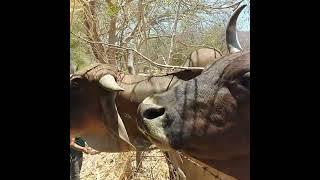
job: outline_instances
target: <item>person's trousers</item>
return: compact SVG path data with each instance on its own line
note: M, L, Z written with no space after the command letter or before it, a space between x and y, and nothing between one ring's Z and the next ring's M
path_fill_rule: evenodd
M80 180L80 173L82 165L83 157L82 155L78 155L76 156L71 158L70 167L70 180Z

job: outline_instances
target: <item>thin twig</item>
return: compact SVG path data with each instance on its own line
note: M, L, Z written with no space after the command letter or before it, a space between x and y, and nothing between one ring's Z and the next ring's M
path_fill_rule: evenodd
M176 153L182 157L183 157L188 160L188 161L192 163L196 166L200 167L201 168L205 171L207 172L214 177L216 178L214 179L217 179L222 180L220 176L218 175L220 174L217 174L213 172L212 172L209 170L210 166L208 166L200 161L190 157L191 156L188 156L185 154L179 151L176 151Z
M136 167L135 171L132 173L132 170L130 173L128 177L128 179L132 179L138 172L142 164L142 162L144 158L144 154L145 153L141 152L141 157L140 161Z
M175 43L175 39L177 28L178 21L179 19L179 15L181 4L181 0L179 0L177 7L177 10L174 22L172 28L172 34L170 47L168 56L168 60L167 58L168 62L167 61L168 65L170 63L173 50Z
M75 2L77 1L73 0L72 14L71 16L70 25L71 25L70 30L72 27L74 15L75 5Z
M239 7L239 5L245 0L242 0L238 2L233 4L234 5L231 5L223 8L227 8L235 6L235 7L233 11Z
M234 9L238 9L236 8L245 0L241 0L241 1L235 3L231 5L222 7L222 6L217 7L213 7L207 6L211 9L209 10L222 9L226 9L230 8L235 7Z
M101 44L109 46L109 48L113 48L123 50L131 50L138 54L140 56L144 59L151 63L152 64L159 67L167 68L180 69L197 70L202 70L205 68L203 67L184 67L180 66L166 65L160 64L153 61L148 58L136 50L132 48L126 48L119 46L106 43L102 42L91 41L86 39L71 32L71 34L84 41L88 43L92 43Z
M161 36L150 36L146 38L143 38L140 43L141 45L140 46L146 41L152 39L159 39L163 37L167 38L171 38L171 36L169 35L163 35Z
M162 56L162 58L165 64L167 65L165 58Z
M145 155L144 158L163 158L166 156L162 155Z

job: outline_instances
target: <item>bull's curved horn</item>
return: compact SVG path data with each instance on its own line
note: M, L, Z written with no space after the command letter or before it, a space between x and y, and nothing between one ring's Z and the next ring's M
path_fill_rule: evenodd
M238 39L237 32L237 19L242 10L248 5L245 4L243 5L242 5L234 12L229 21L227 25L226 34L226 36L227 46L230 53L235 53L241 51L242 49Z
M108 90L115 91L123 91L124 89L118 85L113 76L109 74L107 74L100 78L99 82L102 86Z

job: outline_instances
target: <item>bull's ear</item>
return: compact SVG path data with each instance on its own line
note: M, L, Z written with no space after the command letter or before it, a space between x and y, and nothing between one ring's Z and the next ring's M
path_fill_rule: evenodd
M124 91L124 89L118 85L113 76L109 74L107 74L100 78L99 82L101 86L102 85L106 90L115 91Z

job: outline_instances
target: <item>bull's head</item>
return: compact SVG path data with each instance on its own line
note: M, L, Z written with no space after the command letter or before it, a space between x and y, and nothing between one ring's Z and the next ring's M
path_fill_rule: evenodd
M223 160L230 159L249 154L250 134L250 52L242 52L235 32L236 20L240 12L245 6L241 6L233 15L228 25L227 31L229 42L228 46L230 54L218 60L206 68L199 76L163 93L158 94L148 97L140 104L138 112L140 115L139 126L141 130L153 142L163 149L174 149L183 151L195 157L202 159L218 159Z
M116 108L115 99L117 92L124 90L117 83L115 78L116 76L116 68L107 65L99 64L94 64L70 76L70 129L72 135L80 135L85 138L90 146L100 151L125 151L134 150L133 146L130 143L125 128Z
M199 158L210 159L228 159L249 154L250 135L250 54L247 52L233 54L219 60L208 68L199 76L163 93L154 95L147 98L140 104L138 112L141 117L139 125L142 130L150 139L153 142L163 149L167 149L171 148L180 150Z

